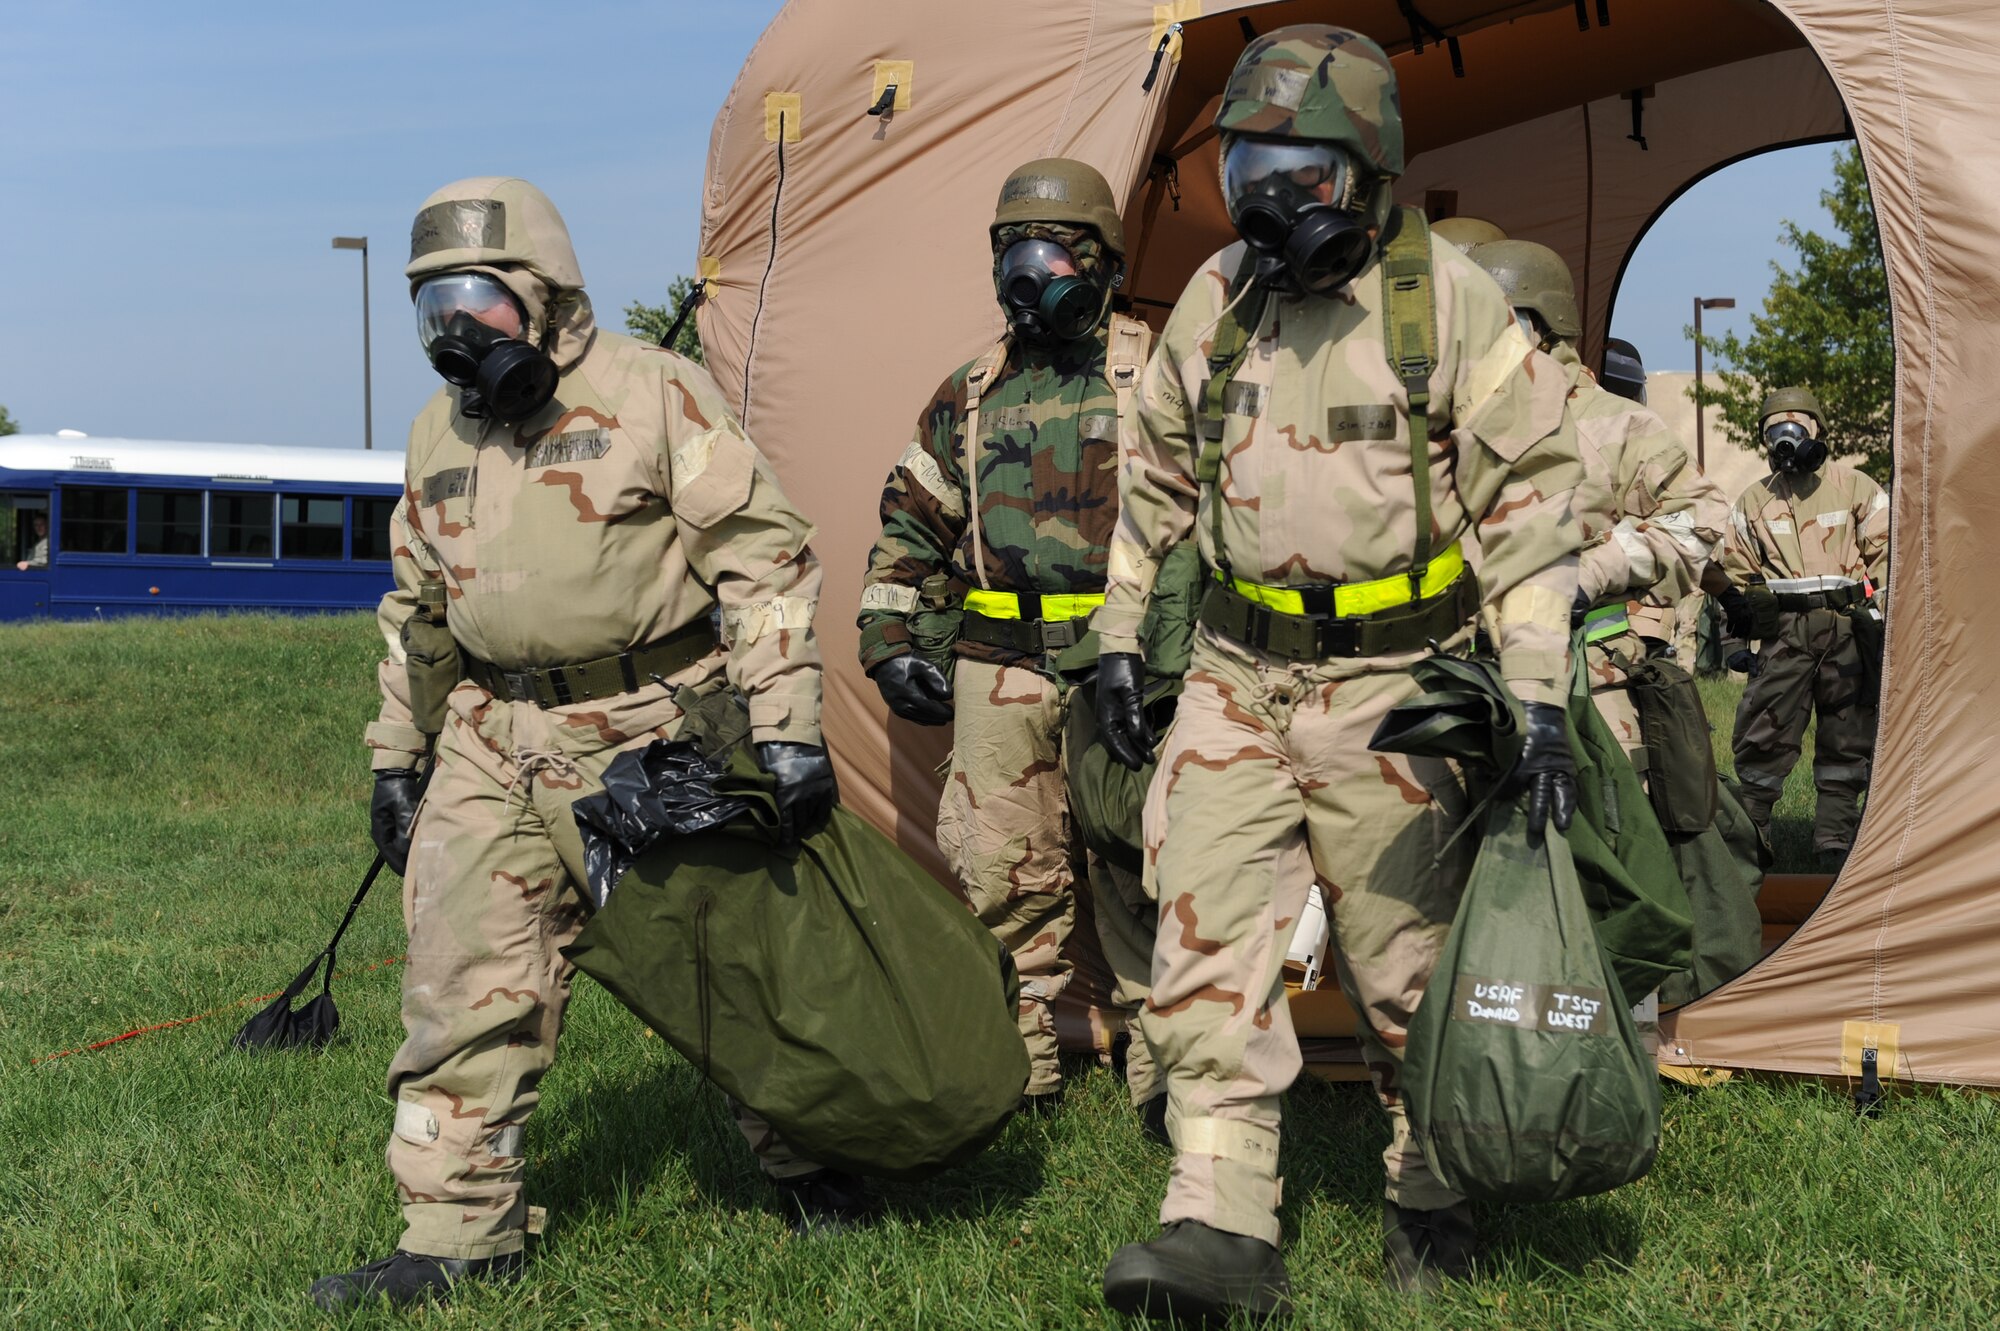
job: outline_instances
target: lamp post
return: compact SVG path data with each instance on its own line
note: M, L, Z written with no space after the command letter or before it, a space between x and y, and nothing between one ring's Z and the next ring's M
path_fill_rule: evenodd
M1704 309L1733 309L1736 303L1733 298L1705 298L1695 297L1694 302L1695 369L1695 385L1697 464L1698 471L1705 472L1704 407L1701 401L1703 373L1702 348L1702 313Z
M368 238L364 236L334 236L334 249L339 250L360 250L362 254L362 448L374 448L374 360L368 351ZM1693 318L1700 323L1700 313Z

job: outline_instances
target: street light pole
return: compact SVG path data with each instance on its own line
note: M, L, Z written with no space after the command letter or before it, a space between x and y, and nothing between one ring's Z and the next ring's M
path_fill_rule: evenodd
M1733 298L1706 298L1695 297L1694 301L1695 385L1697 464L1698 471L1705 473L1704 407L1701 400L1703 378L1702 313L1704 309L1732 309L1736 306Z
M334 237L331 246L336 249L359 250L362 262L362 293L364 361L364 448L372 450L372 356L370 343L369 287L368 272L368 237Z

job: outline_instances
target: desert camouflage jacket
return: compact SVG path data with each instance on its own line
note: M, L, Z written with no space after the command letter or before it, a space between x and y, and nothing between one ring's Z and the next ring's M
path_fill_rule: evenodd
M419 580L442 577L448 592L448 627L464 652L506 669L545 667L594 660L653 642L720 607L728 678L748 699L755 739L818 743L822 672L812 624L821 572L808 544L814 530L784 496L769 465L744 434L706 371L672 353L603 329L581 339L569 328L564 342L585 347L565 366L554 402L521 426L465 418L458 411L459 389L440 391L411 427L405 493L391 520L395 586L377 612L390 652L381 669L382 710L366 736L377 768L409 766L426 744L411 723L399 634L416 603Z
M1736 586L1762 580L1778 591L1812 591L1823 587L1795 585L1832 579L1834 585L1868 579L1879 589L1887 584L1889 497L1872 478L1844 464L1828 460L1817 472L1805 475L1774 473L1750 486L1734 504L1724 549L1723 569Z
M1336 298L1270 299L1250 351L1227 394L1221 481L1210 492L1196 484L1201 398L1216 329L1245 248L1239 243L1212 257L1195 275L1172 313L1142 380L1139 436L1120 469L1121 517L1111 552L1109 601L1096 620L1103 651L1138 651L1138 630L1161 559L1193 529L1206 561L1216 563L1210 503L1223 502L1223 551L1236 576L1272 585L1367 581L1411 570L1417 524L1405 389L1386 359L1380 266L1368 269ZM1452 246L1432 239L1438 346L1429 448L1434 551L1459 540L1474 542L1486 615L1496 626L1504 675L1525 701L1558 702L1563 693L1581 530L1570 505L1582 473L1562 368L1527 345L1498 286Z
M1560 343L1552 354L1570 376L1570 413L1575 423L1585 475L1574 500L1584 539L1578 583L1594 605L1607 605L1630 599L1643 603L1634 625L1648 636L1668 638L1673 606L1698 588L1703 570L1716 555L1727 522L1727 501L1714 482L1696 470L1682 443L1648 407L1602 389L1583 366L1572 345Z
M978 360L949 375L917 420L915 435L890 473L881 500L882 531L870 555L858 619L864 669L911 650L905 619L915 607L922 581L942 571L973 588L1049 594L1086 594L1104 591L1108 549L1117 514L1118 423L1116 395L1106 376L1107 333L1101 331L1091 342L1053 353L1010 347L1004 364L980 396L977 483L981 560L976 566L966 472L967 381ZM1003 664L1034 665L1035 661L1003 648L961 641L958 653Z

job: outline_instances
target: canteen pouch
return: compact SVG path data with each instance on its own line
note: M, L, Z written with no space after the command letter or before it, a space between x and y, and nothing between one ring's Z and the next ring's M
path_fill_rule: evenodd
M459 648L447 624L446 589L442 579L427 579L420 582L415 613L402 625L401 636L413 724L427 736L440 735L446 718L446 699L463 677Z

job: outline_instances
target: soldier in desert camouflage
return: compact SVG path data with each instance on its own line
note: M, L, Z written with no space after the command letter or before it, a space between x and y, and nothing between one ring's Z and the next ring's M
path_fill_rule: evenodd
M1562 704L1581 533L1570 509L1580 470L1562 368L1528 344L1494 282L1389 196L1404 159L1394 70L1378 45L1346 29L1304 24L1257 37L1238 60L1217 114L1226 200L1244 240L1204 263L1176 305L1142 381L1140 444L1125 457L1107 604L1099 616L1101 724L1112 751L1136 768L1150 749L1138 631L1162 559L1192 537L1212 573L1184 692L1149 794L1145 830L1162 912L1144 1029L1168 1077L1175 1159L1156 1239L1120 1249L1104 1275L1105 1300L1116 1310L1183 1319L1280 1312L1289 1303L1277 1215L1280 1096L1302 1068L1280 972L1291 932L1315 886L1331 909L1338 978L1360 1014L1366 1059L1392 1126L1384 1216L1384 1279L1414 1290L1467 1271L1472 1236L1467 1206L1432 1174L1402 1112L1397 1078L1409 1021L1446 938L1471 860L1464 838L1444 849L1469 807L1450 763L1371 752L1368 741L1390 707L1417 692L1407 668L1438 644L1462 650L1483 611L1494 625L1503 675L1527 707L1529 748L1509 782L1527 793L1530 825L1567 827L1576 796ZM1467 570L1466 543L1480 547L1479 575Z
M1879 618L1887 587L1889 497L1872 478L1829 457L1820 403L1808 388L1783 388L1768 395L1761 407L1760 435L1774 470L1739 496L1732 511L1721 564L1731 588L1719 596L1733 635L1762 643L1736 714L1733 744L1736 770L1745 806L1767 835L1772 812L1801 753L1804 732L1815 711L1818 715L1813 772L1817 797L1812 843L1822 872L1838 872L1851 848L1872 766L1877 710L1851 616L1856 610Z
M1583 329L1570 270L1556 252L1533 242L1502 240L1472 246L1467 255L1500 285L1529 339L1564 368L1585 477L1574 502L1584 541L1574 619L1582 623L1593 702L1628 755L1640 756L1643 746L1636 709L1627 688L1626 671L1646 655L1666 650L1674 604L1695 591L1722 538L1728 503L1714 482L1696 470L1684 446L1648 407L1605 390L1584 367L1576 345Z
M825 818L836 794L820 736L821 670L812 624L820 577L808 523L792 506L705 371L672 353L596 327L566 228L546 196L522 180L477 177L440 189L417 214L408 269L422 342L448 381L411 427L405 495L391 521L395 586L379 609L390 656L380 665L381 713L366 735L377 778L372 828L382 853L405 878L404 1042L388 1073L394 1116L387 1157L403 1206L405 1234L392 1256L317 1282L311 1296L323 1307L444 1297L457 1279L511 1279L519 1273L527 1221L522 1134L554 1057L573 970L558 951L583 924L583 852L570 805L596 789L615 755L674 735L693 697L731 686L746 696L754 741L795 834ZM839 1219L860 1205L857 1182L790 1156L763 1125L739 1110L739 1120L799 1221ZM412 629L442 620L454 658L434 717L423 695L440 681L405 661ZM710 626L719 602L722 643Z
M1009 328L997 347L949 375L917 420L915 436L890 474L881 501L882 533L871 554L860 611L860 658L893 712L920 725L955 724L955 747L939 815L938 842L970 906L1012 952L1022 979L1020 1025L1030 1056L1029 1107L1053 1107L1063 1084L1050 1005L1068 982L1071 964L1060 953L1076 919L1075 880L1090 882L1098 936L1116 981L1113 1001L1134 1015L1145 995L1151 962L1154 909L1138 877L1084 851L1076 841L1066 801L1065 709L1073 699L1067 665L1095 663L1085 621L1103 600L1107 551L1117 514L1120 431L1137 429L1132 401L1149 334L1143 324L1111 313L1111 297L1124 261L1124 231L1108 185L1085 163L1047 158L1019 167L1004 182L991 231L995 285ZM914 623L926 601L964 596L963 631L951 658L926 651ZM1125 1046L1128 1092L1155 1132L1163 1132L1164 1095L1142 1039Z

